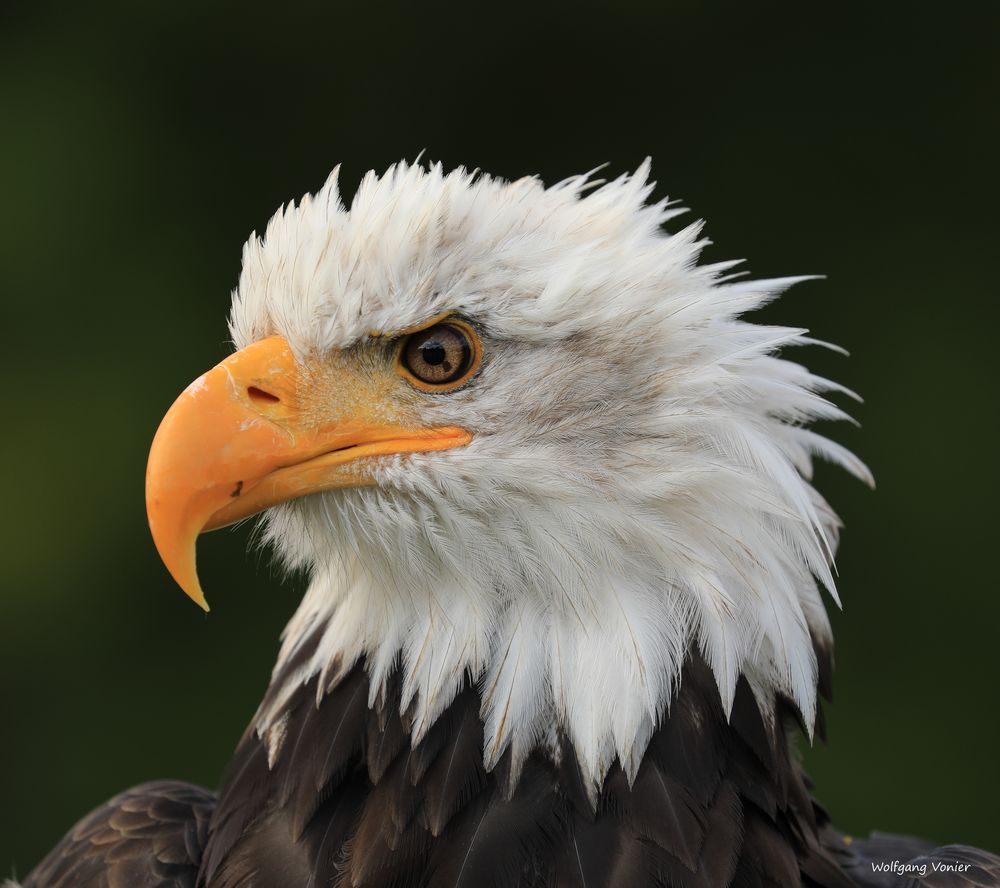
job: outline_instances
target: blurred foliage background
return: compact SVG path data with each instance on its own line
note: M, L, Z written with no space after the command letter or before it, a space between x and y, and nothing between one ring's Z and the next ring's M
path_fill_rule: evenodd
M837 703L828 709L829 743L804 752L820 798L849 831L879 828L1000 847L997 678L997 302L998 15L995 4L744 3L310 4L103 3L5 3L0 12L0 285L4 338L2 573L0 609L0 870L24 873L88 808L136 781L173 776L213 786L264 689L281 629L302 591L246 551L246 530L205 538L199 560L213 610L209 619L182 596L162 569L145 528L143 462L159 418L184 384L227 354L225 315L243 240L284 201L319 187L337 161L348 194L365 170L419 154L512 177L536 172L550 182L606 162L614 175L652 155L659 187L709 220L710 258L748 257L754 275L824 272L829 279L801 285L764 314L849 348L851 359L811 349L810 365L864 393L860 428L834 432L872 464L880 486L874 494L830 470L819 481L847 523L838 566L845 611L834 616L838 644Z

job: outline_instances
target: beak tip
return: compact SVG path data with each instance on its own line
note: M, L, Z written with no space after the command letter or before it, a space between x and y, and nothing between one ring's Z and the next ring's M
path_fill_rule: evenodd
M210 612L210 607L199 583L195 580L194 584L182 584L181 587L188 597L206 613Z

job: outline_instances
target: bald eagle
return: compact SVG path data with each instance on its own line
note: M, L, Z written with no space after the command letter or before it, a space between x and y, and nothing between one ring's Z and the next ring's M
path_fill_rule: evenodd
M811 481L813 458L829 459L866 483L871 474L854 455L807 425L847 417L827 396L852 393L784 356L792 346L816 344L803 329L758 325L742 318L801 279L747 280L732 272L735 263L700 264L701 224L664 233L681 208L651 198L648 164L607 183L580 175L546 189L535 177L508 182L476 173L401 163L363 180L348 209L341 201L336 170L320 191L284 208L246 244L228 325L237 351L188 386L167 413L151 446L146 483L150 529L166 567L189 597L208 610L194 564L197 535L261 513L263 538L287 567L308 573L308 590L286 630L269 686L216 793L176 781L145 784L117 796L82 820L24 881L24 888L150 886L184 888L531 888L952 885L1000 885L1000 857L963 846L933 847L908 838L881 835L854 842L837 831L813 797L793 750L795 731L822 732L820 698L829 694L833 639L820 590L838 601L831 567L840 523Z

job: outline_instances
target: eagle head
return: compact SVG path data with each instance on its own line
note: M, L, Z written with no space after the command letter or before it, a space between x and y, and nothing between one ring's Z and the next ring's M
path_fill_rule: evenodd
M792 702L809 728L816 717L818 663L832 647L820 586L836 596L831 570L838 518L810 482L813 457L826 457L867 481L867 469L848 451L806 427L811 420L846 418L825 395L846 390L783 356L789 347L814 343L802 329L757 325L742 318L800 279L746 280L729 273L735 263L697 264L704 242L699 222L669 234L661 226L683 210L651 198L648 166L603 184L581 175L546 189L536 177L507 182L476 173L401 163L364 179L348 208L340 200L336 171L317 194L279 210L263 234L248 241L229 320L237 352L190 385L166 415L151 450L146 489L151 528L164 561L186 592L204 604L194 565L197 534L262 512L263 536L287 566L308 572L308 591L286 631L275 674L288 686L270 692L255 719L256 731L280 754L284 702L295 687L316 676L320 696L360 662L368 674L371 706L395 679L417 743L468 681L480 694L487 771L509 750L514 775L529 753L571 742L587 785L597 787L616 759L630 779L676 691L685 660L695 650L711 668L726 712L742 676L770 718L777 698Z

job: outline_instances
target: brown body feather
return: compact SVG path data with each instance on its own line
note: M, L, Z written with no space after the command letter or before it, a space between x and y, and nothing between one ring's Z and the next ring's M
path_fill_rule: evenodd
M963 847L937 849L910 839L887 837L849 843L833 830L824 811L812 799L787 735L797 721L791 707L778 700L785 725L767 726L747 683L741 679L731 717L726 719L712 673L697 654L691 654L668 717L654 734L632 786L619 766L613 765L595 805L587 796L571 746L564 740L557 756L535 752L512 787L507 757L489 774L484 769L480 694L469 684L414 748L395 679L373 709L368 706L369 686L363 663L356 664L317 704L316 677L295 687L288 700L285 738L273 762L252 726L241 740L218 797L182 784L149 784L120 795L82 821L25 882L24 888L116 888L128 885L155 888L629 888L749 888L897 886L905 880L874 872L870 864L890 854L902 859L969 861L969 870L936 876L935 884L956 888L1000 884L1000 857ZM291 661L268 692L285 692L297 665Z
M171 781L158 781L137 786L118 795L83 818L53 849L24 882L23 888L162 888L194 888L203 850L207 842L209 823L215 804L215 795L198 787Z
M819 839L825 816L813 803L783 727L768 729L747 684L741 683L731 720L725 717L711 672L698 655L691 655L669 715L654 736L633 784L614 765L595 806L585 792L570 744L564 741L557 762L540 751L530 758L511 791L506 758L489 774L484 769L480 695L470 683L416 747L411 748L406 717L399 717L399 686L392 682L380 707L368 709L368 686L363 664L357 664L317 706L316 678L296 688L287 705L287 732L272 768L266 771L265 743L250 730L241 742L223 786L199 880L201 887L296 885L303 865L315 885L459 888L466 886L677 886L681 888L721 888L736 884L801 884L804 872L817 884L846 888L854 883ZM275 835L284 835L285 849L275 848Z

